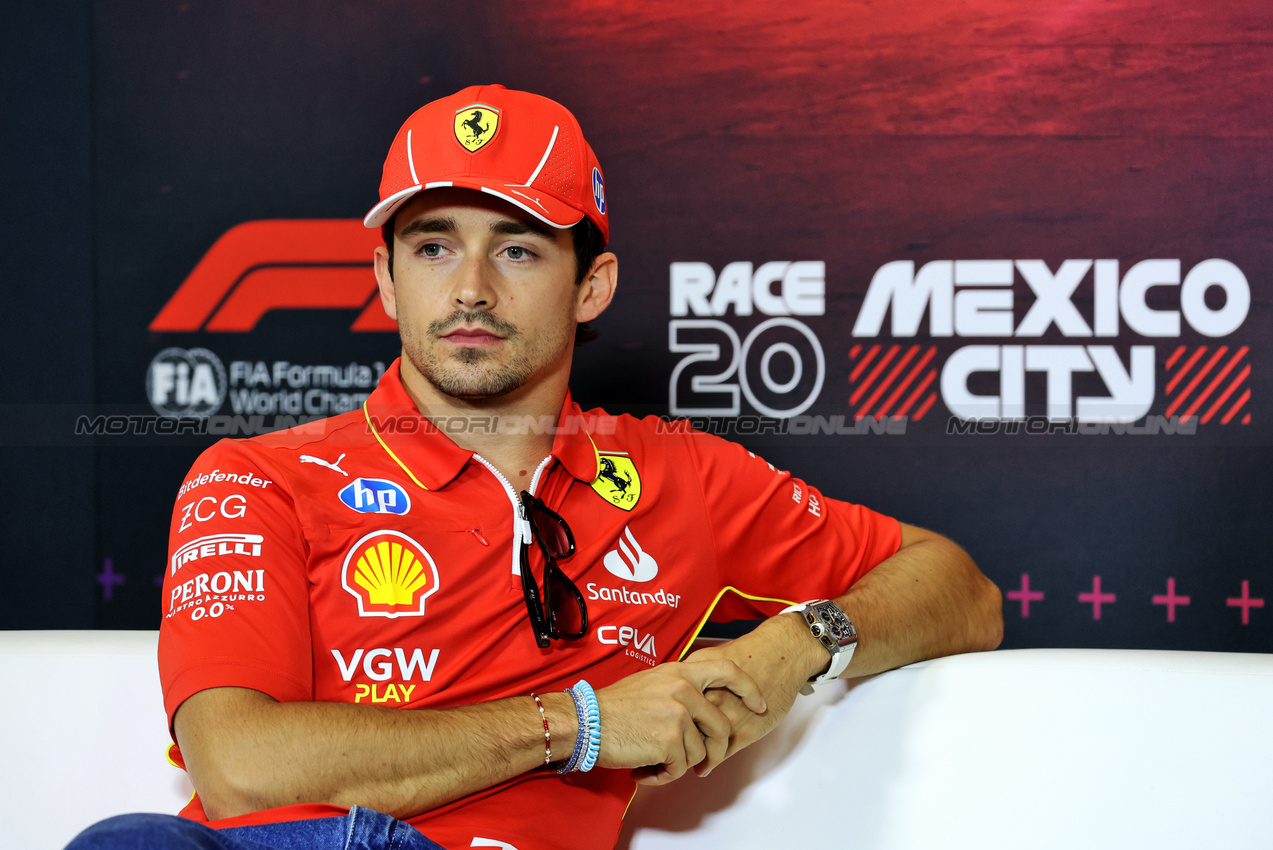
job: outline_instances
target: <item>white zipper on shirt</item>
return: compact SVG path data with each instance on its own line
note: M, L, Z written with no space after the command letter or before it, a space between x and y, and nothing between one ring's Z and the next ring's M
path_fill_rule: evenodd
M529 521L525 516L518 494L508 479L493 464L474 452L473 458L486 466L503 486L512 506L513 518L512 575L521 576L520 562L521 543L529 543L533 540ZM544 458L534 472L528 491L535 496L540 476L552 459L551 454Z

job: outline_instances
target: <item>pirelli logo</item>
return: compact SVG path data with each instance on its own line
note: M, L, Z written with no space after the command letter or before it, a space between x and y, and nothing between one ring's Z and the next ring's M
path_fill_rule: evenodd
M182 546L174 552L171 558L171 574L175 575L182 566L189 562L207 558L232 555L252 557L260 557L264 538L258 534L217 534L196 539Z

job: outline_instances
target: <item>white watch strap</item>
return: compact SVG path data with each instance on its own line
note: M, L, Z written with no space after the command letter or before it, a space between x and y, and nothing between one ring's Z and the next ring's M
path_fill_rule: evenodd
M856 641L847 647L843 648L832 657L831 665L826 673L813 680L815 684L838 679L845 670L849 664L856 648Z
M802 688L801 692L807 695L813 692L810 684L821 684L839 678L849 664L856 648L856 641L849 646L831 654L831 663L827 671L813 679ZM786 613L793 612L803 614L811 603L805 602L789 606L779 613Z

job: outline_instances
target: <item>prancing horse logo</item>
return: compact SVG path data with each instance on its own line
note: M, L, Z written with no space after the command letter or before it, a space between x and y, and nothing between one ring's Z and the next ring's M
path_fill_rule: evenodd
M455 112L454 125L454 134L457 141L470 153L474 153L490 142L497 134L500 118L500 111L483 104L471 104Z
M462 126L468 127L472 132L472 139L477 140L488 130L488 126L485 126L480 123L483 114L481 110L474 110L470 118L462 122Z
M615 464L611 458L603 457L600 460L601 466L600 477L607 480L615 486L610 492L622 494L625 493L632 483L631 475L625 472L625 478L620 478L617 473Z
M626 511L630 511L636 505L641 493L641 481L640 476L632 460L626 454L614 453L603 454L598 452L598 475L591 485L595 492L612 504Z

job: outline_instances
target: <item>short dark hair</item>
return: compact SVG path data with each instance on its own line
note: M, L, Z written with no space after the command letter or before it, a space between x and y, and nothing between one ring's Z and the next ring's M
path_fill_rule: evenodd
M603 252L605 245L601 231L585 216L581 221L572 227L571 231L576 262L576 286L581 285L599 255ZM396 214L382 225L382 236L388 252L388 268L391 280L393 276L394 242ZM574 346L578 347L599 337L599 333L588 321L577 324Z

